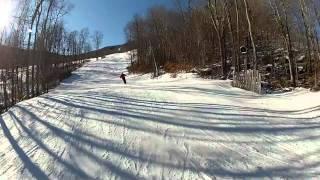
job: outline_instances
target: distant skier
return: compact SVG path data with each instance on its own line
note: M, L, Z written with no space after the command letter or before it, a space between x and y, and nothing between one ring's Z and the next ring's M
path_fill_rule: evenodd
M126 76L123 72L120 76L120 77L123 81L125 85L126 83L126 77L125 79Z

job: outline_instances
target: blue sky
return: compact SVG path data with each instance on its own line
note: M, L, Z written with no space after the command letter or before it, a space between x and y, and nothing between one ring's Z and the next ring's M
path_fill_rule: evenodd
M65 19L69 30L79 30L83 28L88 27L90 30L92 32L96 30L103 32L104 38L103 46L111 45L115 45L124 43L126 39L125 36L124 29L127 24L132 18L136 14L142 14L146 12L148 8L154 5L162 5L170 7L174 6L174 0L68 0L74 5L74 9L67 15Z

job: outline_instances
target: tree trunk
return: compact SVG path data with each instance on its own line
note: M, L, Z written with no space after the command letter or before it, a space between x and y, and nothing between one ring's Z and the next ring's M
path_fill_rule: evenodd
M246 14L246 17L248 25L248 29L251 42L251 43L253 50L253 69L256 70L257 70L257 56L255 43L252 30L252 26L250 16L249 9L248 5L247 0L243 0L244 2Z
M296 63L294 57L292 45L291 35L289 26L287 10L286 9L283 0L282 2L283 10L285 14L285 36L286 42L289 60L290 70L290 74L291 82L293 87L296 87Z
M234 36L234 31L232 23L231 14L229 10L231 9L231 7L230 5L228 12L227 10L228 16L228 22L229 32L231 40L232 48L232 62L234 70L235 71L237 71L237 66L238 62L237 57L237 51L236 42Z
M7 109L8 107L8 101L7 86L7 72L8 72L7 68L3 70L2 73L3 88L4 100L4 108Z
M307 8L305 2L305 0L299 0L300 4L301 15L302 15L304 27L305 27L305 34L307 42L307 46L308 62L308 71L311 76L312 74L312 66L311 57L312 59L311 50L312 45L311 43L310 34L311 36L310 27L308 21L307 13L308 15Z
M240 20L239 15L239 5L238 0L233 0L235 1L236 13L236 27L237 31L236 35L237 37L236 42L237 40L236 46L236 50L237 54L236 52L237 57L235 58L237 58L236 62L237 66L237 72L240 72L241 70L240 54L239 52L240 50L240 23L239 18Z
M15 103L15 83L14 81L15 77L14 79L15 75L15 69L12 64L11 73L11 77L10 75L11 81L11 105L12 107Z

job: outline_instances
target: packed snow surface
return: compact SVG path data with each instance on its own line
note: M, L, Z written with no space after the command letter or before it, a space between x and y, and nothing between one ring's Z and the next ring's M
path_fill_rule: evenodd
M231 87L229 81L218 81L198 79L194 74L180 74L175 78L168 74L152 80L149 75L127 75L128 84L124 85L118 75L125 71L130 61L127 53L110 55L100 61L91 61L74 73L58 87L47 94L18 104L0 117L0 179L145 179L224 179L228 178L251 179L263 178L286 179L320 179L320 93L311 93L304 89L300 89L284 94L266 95L262 96Z

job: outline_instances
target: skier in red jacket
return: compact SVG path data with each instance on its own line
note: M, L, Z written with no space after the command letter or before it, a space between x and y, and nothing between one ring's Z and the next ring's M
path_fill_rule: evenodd
M120 76L120 77L123 81L125 85L126 83L126 77L125 79L126 76L123 72Z

